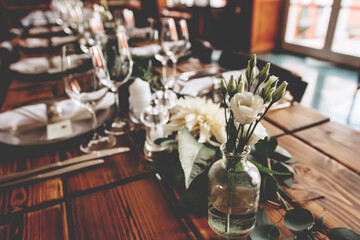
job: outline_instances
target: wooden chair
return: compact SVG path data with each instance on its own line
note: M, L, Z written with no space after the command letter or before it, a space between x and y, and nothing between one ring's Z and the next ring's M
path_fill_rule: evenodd
M307 82L303 81L301 76L289 70L283 68L275 64L271 64L270 74L279 77L279 84L286 80L289 84L287 88L292 97L291 103L300 102L305 92L307 86ZM218 62L220 66L226 70L232 70L243 69L247 67L248 61L252 55L233 52L228 52L224 51L221 56ZM267 62L261 59L257 59L257 65L261 70L265 66Z

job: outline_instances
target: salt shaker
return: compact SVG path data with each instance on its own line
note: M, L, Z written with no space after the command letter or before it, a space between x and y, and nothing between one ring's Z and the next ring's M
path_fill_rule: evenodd
M155 141L156 139L166 137L165 132L164 125L168 122L169 118L169 111L155 99L152 99L150 105L145 108L145 109L141 114L141 119L142 123L146 126L146 138L145 142L144 149L145 158L150 161L154 159L157 152L163 152L166 148L156 144Z

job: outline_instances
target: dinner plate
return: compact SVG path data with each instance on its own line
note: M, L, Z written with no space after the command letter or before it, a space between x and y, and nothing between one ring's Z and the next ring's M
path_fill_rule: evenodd
M92 127L91 118L79 120L71 120L72 134L65 137L51 140L47 139L47 125L31 129L21 130L7 130L9 131L0 130L0 142L6 144L16 146L32 146L50 144L63 141L68 140L87 133L92 131ZM111 117L113 111L111 107L109 108L97 111L96 115L97 115L98 124L101 125L108 119Z

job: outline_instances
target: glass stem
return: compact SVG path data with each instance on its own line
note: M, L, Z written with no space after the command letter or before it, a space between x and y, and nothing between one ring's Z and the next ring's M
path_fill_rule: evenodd
M120 111L120 107L119 92L119 87L114 87L113 89L112 87L112 92L114 93L116 107L115 114L115 118L117 119L121 117L119 117Z
M174 78L177 76L177 59L175 58L172 59L173 66L173 70L172 74Z
M91 115L92 129L93 127L94 133L93 139L97 137L98 135L97 129L98 123L95 110L93 106L89 106L88 109Z
M163 60L161 61L162 65L162 74L163 80L165 87L167 84L167 60Z

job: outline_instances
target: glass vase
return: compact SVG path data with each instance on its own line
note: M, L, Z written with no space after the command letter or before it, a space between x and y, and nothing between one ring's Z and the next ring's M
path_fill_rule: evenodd
M255 225L255 221L258 205L261 180L260 174L256 166L247 160L250 152L250 146L245 146L244 152L237 154L226 151L226 142L220 146L223 156L223 158L215 162L210 169L208 174L209 180L209 194L208 217L208 223L211 229L218 234L228 239L236 239L248 237Z

